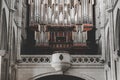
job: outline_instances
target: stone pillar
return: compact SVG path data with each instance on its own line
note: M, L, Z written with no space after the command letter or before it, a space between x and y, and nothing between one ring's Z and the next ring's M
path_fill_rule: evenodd
M0 0L0 15L1 15L2 7L2 0ZM1 16L0 16L0 17L1 17Z
M17 27L18 27L17 30L17 58L18 62L21 61L20 51L22 50L20 50L21 46L20 48L21 44L21 36L22 22L22 0L19 0L18 5L18 15L17 24L18 22Z
M109 5L110 3L108 11L109 15L109 19L110 23L109 21L110 30L109 28L110 32L110 49L111 63L111 80L116 80L115 70L115 66L114 53L114 43L112 42L114 42L113 38L114 40L113 33L114 27L114 23L113 19L114 21L113 8L113 0L109 0Z
M98 3L101 3L99 5L101 14L100 12L100 24L101 32L100 30L101 35L102 47L101 45L102 49L102 56L101 60L105 60L105 35L104 22L104 10L105 12L104 7L104 0L102 0Z
M1 64L2 60L2 56L6 55L5 54L5 50L0 50L0 80L1 80L1 65L2 63Z

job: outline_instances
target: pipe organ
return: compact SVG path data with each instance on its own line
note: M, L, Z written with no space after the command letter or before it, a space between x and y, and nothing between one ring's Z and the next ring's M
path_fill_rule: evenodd
M59 26L59 24L63 25L78 24L78 25L86 23L88 24L92 24L93 22L93 10L94 0L29 0L30 8L30 15L31 13L30 18L32 23L33 22L40 24L46 24L44 25L50 24L54 25L58 24Z
M36 45L46 45L51 46L57 48L65 48L69 47L76 46L79 44L86 44L87 36L87 32L91 30L92 30L93 26L93 10L94 0L28 0L28 2L30 6L30 28L35 31L35 35Z

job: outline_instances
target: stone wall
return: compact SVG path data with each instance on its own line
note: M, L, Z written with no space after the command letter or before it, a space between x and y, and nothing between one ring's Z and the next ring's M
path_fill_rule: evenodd
M52 75L61 74L74 76L82 78L88 80L102 80L100 79L105 80L104 69L103 67L89 67L91 66L84 67L86 66L82 67L81 66L73 67L72 67L67 71L63 73L61 72L55 72L55 71L48 63L47 67L46 65L42 66L43 65L39 66L28 66L30 67L26 66L22 67L22 65L20 68L20 65L17 71L18 72L17 75L17 80L22 80L20 79L25 80L33 80L35 79L31 79L36 76L36 78L39 78L45 76Z
M105 80L104 69L103 63L102 65L100 58L102 57L99 55L78 55L80 56L76 55L71 55L72 57L71 62L71 66L68 70L64 71L60 70L56 71L52 66L51 68L51 57L52 59L51 55L36 55L38 56L32 55L22 55L22 63L19 63L17 67L17 80L33 80L37 78L39 78L45 76L52 75L61 74L74 76L82 78L88 80Z

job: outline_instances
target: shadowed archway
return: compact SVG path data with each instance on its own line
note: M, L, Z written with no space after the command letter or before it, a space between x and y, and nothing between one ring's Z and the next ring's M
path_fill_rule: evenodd
M49 75L51 76L47 76L35 79L36 80L86 80L78 77L67 75Z

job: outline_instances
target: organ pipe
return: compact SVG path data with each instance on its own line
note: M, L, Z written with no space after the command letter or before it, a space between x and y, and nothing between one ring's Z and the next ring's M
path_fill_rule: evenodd
M72 24L78 24L91 23L92 25L93 21L93 10L94 0L79 0L81 1L75 0L34 0L33 2L29 1L30 7L30 11L31 11L30 13L31 21L33 21L39 24L52 24L52 25L56 24L56 21L58 25L61 24L61 21L63 21L62 24L64 24L64 21L68 22L66 23L67 25L71 23ZM60 16L62 16L64 17L60 19ZM34 20L32 20L33 18L34 16Z
M83 32L82 29L82 27L83 29L82 24L93 24L93 10L94 0L32 0L34 1L30 0L29 0L30 10L30 19L31 23L36 24L38 24L38 29L36 33L35 31L35 38L37 42L38 43L42 43L46 42L51 39L50 38L51 34L54 36L55 36L55 32L46 32L46 26L44 25L64 25L62 26L67 25L77 25L76 27L76 31L73 31L72 34L72 40L77 43L82 43L86 42L87 38L87 32L85 32L86 30ZM66 36L66 40L68 43L69 38L70 37ZM66 32L66 35L71 34L71 32ZM52 39L56 40L56 37L52 38Z
M29 0L30 8L30 16L31 20L29 21L33 22L33 18L34 14L33 15L34 3L33 4L32 0Z
M81 24L82 22L82 12L81 14L82 10L81 7L82 9L81 4L81 2L79 6L78 4L78 23Z
M89 21L92 25L93 23L93 10L94 0L90 0L89 9Z

